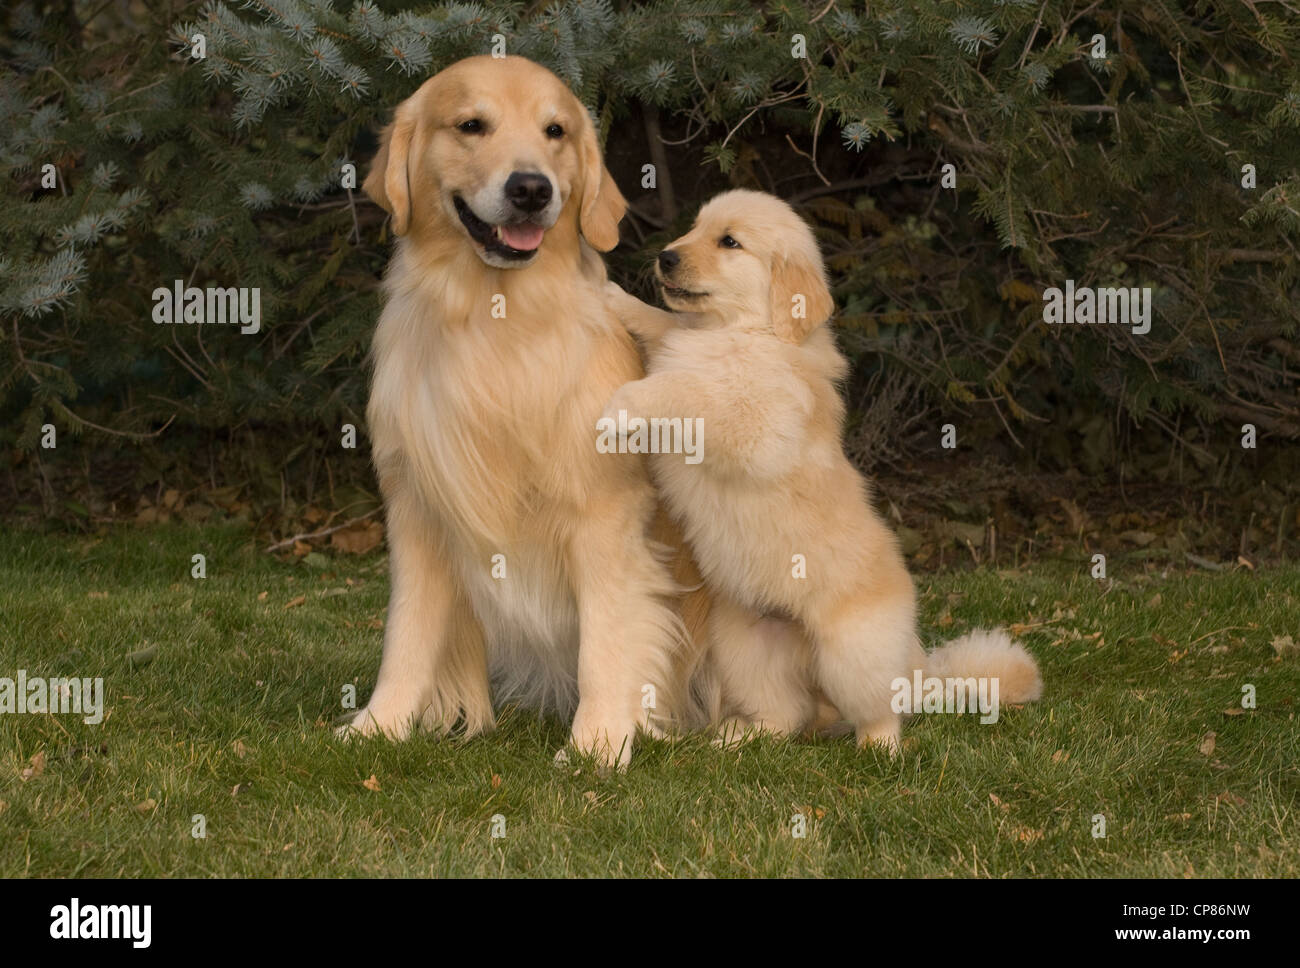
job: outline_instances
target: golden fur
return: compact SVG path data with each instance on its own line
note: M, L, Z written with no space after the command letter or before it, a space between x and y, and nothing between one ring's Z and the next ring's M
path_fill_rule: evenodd
M855 728L859 740L897 749L901 716L891 708L892 682L919 669L932 674L998 678L1003 702L1022 702L1039 696L1042 682L1032 657L1002 633L975 632L927 656L917 639L915 591L894 534L871 507L868 484L844 456L840 436L845 410L836 388L848 369L825 322L834 308L815 238L791 207L769 195L738 189L706 203L689 233L671 244L657 267L667 303L677 314L653 310L609 284L611 307L648 345L648 375L619 389L605 409L606 418L623 412L644 417L703 419L703 460L694 465L671 453L652 457L653 476L670 511L682 525L713 595L711 659L721 684L724 712L739 722L784 734L816 725L822 693Z
M699 580L667 521L656 521L656 499L642 457L597 453L594 421L616 388L643 375L636 345L604 305L605 268L598 252L614 247L626 203L603 165L596 132L584 106L555 75L524 58L472 57L435 75L397 109L363 190L390 213L398 240L384 283L385 304L373 341L373 382L367 414L375 464L386 504L392 587L378 684L349 729L403 738L415 724L443 731L460 722L470 734L493 727L493 698L573 713L571 743L610 762L626 763L636 732L657 721L690 719L689 679L709 605L701 592L682 605L679 587ZM510 208L510 180L517 171L544 177L554 192L544 207L526 216ZM541 237L536 249L501 255L499 242Z

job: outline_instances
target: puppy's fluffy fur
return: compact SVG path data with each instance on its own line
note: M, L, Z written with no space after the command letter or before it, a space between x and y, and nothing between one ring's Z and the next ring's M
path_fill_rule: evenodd
M845 411L836 387L848 369L825 322L834 310L817 245L808 227L788 205L767 194L733 190L705 204L690 232L671 244L657 267L666 302L677 314L653 310L609 284L610 305L647 344L648 376L618 389L604 415L703 419L703 461L688 465L680 455L660 454L651 458L655 480L672 514L681 523L714 594L712 660L721 682L724 711L747 724L782 733L807 728L819 717L819 690L854 727L859 740L897 749L901 717L891 710L892 682L921 668L926 674L997 677L1003 703L1037 699L1043 685L1033 658L1001 632L975 632L927 655L917 639L915 591L893 532L871 508L868 484L844 456L840 435Z
M699 591L682 603L678 589L699 580L666 519L656 524L656 497L640 458L597 453L594 423L613 390L643 373L636 345L605 307L603 251L615 246L625 202L604 166L594 126L584 106L553 73L521 57L465 59L435 75L398 108L363 189L390 214L398 242L384 282L385 303L373 343L374 376L367 416L378 477L386 503L392 589L378 683L351 729L401 738L417 723L439 731L461 723L470 734L494 725L493 701L516 700L573 716L571 742L612 762L626 762L636 730L651 726L650 717L690 719L685 682L698 657L708 603ZM550 189L525 211L516 203L519 174Z

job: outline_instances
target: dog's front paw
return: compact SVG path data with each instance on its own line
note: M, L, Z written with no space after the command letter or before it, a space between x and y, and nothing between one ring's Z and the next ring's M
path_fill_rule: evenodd
M758 731L746 720L739 717L732 717L723 721L716 726L711 744L714 748L726 750L736 748L758 737Z
M855 729L858 748L874 748L886 753L891 759L895 758L901 753L901 740L900 735L901 723L898 716L891 716L873 723L860 725Z
M778 739L784 739L792 735L793 731L789 726L764 720L754 720L738 717L731 717L715 726L714 737L710 745L720 749L733 749L765 736Z
M405 719L394 719L383 723L368 706L358 711L351 721L335 728L336 737L346 740L382 736L395 741L404 740L410 736L412 729L412 721L409 717Z
M580 703L570 735L570 746L580 755L590 757L603 769L625 769L631 760L636 731L636 723L632 719L625 722L603 722Z

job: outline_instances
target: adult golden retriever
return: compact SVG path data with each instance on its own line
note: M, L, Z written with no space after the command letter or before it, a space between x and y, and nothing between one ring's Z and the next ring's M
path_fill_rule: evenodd
M662 452L650 457L655 483L689 540L713 594L712 658L732 728L789 733L814 727L823 695L855 727L858 740L898 751L901 711L920 711L922 698L898 695L925 678L961 683L962 711L974 711L975 690L982 689L980 712L996 718L998 702L1020 703L1040 697L1042 682L1034 659L1003 632L977 630L927 654L917 638L916 594L895 534L871 505L868 484L843 453L840 436L846 410L837 388L849 369L825 323L835 309L816 242L810 229L788 204L769 194L736 189L708 201L689 232L658 254L656 272L672 314L651 309L608 283L612 309L648 344L647 376L621 388L606 407L605 418L626 427L633 419L702 423L705 443L700 461Z
M658 506L641 457L597 452L595 422L615 389L643 375L635 342L604 306L605 267L598 252L614 248L626 203L603 164L596 131L585 107L555 75L525 58L480 56L461 61L434 75L398 108L363 188L389 214L398 239L383 285L385 304L373 341L373 382L367 415L377 473L386 505L392 588L379 675L373 694L348 729L405 738L415 724L441 731L460 723L471 734L493 727L493 698L573 713L571 744L610 763L626 763L636 733L658 721L687 719L691 705L686 682L698 661L707 601L699 591L683 606L677 589L695 580L688 557L648 538Z

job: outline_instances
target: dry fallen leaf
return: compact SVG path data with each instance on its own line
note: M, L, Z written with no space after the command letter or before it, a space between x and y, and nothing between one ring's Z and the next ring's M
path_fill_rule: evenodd
M1029 844L1041 840L1044 836L1044 831L1040 829L1036 829L1020 826L1013 828L1017 838L1020 842Z
M269 592L264 590L258 594L257 599L259 601L264 601L267 599Z
M156 800L152 798L148 798L135 806L136 811L142 814L148 813L154 810L157 806Z
M502 780L501 776L497 774L493 774L490 781L490 784L493 789L499 788L502 784Z
M1062 749L1058 749L1053 754L1051 758L1054 763L1061 763L1069 760L1070 754Z
M1009 808L996 794L990 793L989 796L990 801L998 808L1004 812L1008 811Z
M379 782L373 773L368 779L362 782L362 785L369 790L377 792L380 790L380 786Z
M1082 511L1074 501L1068 498L1056 497L1055 499L1061 506L1068 516L1071 530L1076 533L1085 529L1088 521L1087 515Z
M1130 542L1140 547L1145 547L1155 541L1158 536L1150 532L1138 530L1131 530L1123 532L1119 536L1120 539Z
M239 793L243 785L241 784L236 784L232 789L231 797L237 796Z
M360 522L335 532L331 536L330 544L334 548L345 553L362 554L371 551L383 541L384 527L380 521L372 520Z
M284 606L285 610L300 606L305 603L306 597L305 595L300 595L288 601Z
M1222 715L1229 716L1238 716L1244 714L1245 710L1239 707L1231 707L1224 710Z
M46 755L44 751L40 751L31 757L29 766L23 769L20 776L24 782L35 777L39 776L44 772L46 763Z
M1203 737L1199 746L1199 750L1202 755L1209 756L1214 753L1216 742L1216 733L1213 731L1208 731Z
M233 751L238 758L243 759L247 753L247 748L243 742L237 739L233 744Z
M1243 806L1247 801L1239 796L1229 791L1225 791L1213 797L1217 803L1229 803L1236 806Z
M1271 642L1271 645L1278 657L1284 657L1300 653L1300 647L1296 644L1291 635L1275 637Z

